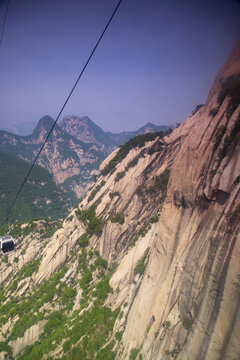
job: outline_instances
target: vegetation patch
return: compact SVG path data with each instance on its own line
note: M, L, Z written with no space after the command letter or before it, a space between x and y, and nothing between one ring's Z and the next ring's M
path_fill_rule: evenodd
M78 239L78 243L81 247L85 247L88 246L89 242L89 238L87 234L85 233L81 235Z
M55 184L50 173L41 166L35 165L30 176L16 202L11 214L12 218L16 219L21 222L28 222L33 217L50 217L54 219L64 218L68 213L73 203L76 199L74 195L69 192L68 194ZM9 205L12 201L13 193L16 193L22 183L22 181L29 169L29 163L7 152L0 152L0 166L1 170L0 187L0 216L3 220L6 216ZM10 145L14 147L14 152L17 148L16 145Z
M141 198L143 204L146 203L147 199L149 199L149 196L144 196L147 194L156 198L159 196L158 200L162 203L163 203L166 197L167 192L167 188L170 175L170 172L167 168L163 173L158 176L153 177L152 185L145 189L142 185L137 188L135 193Z
M111 192L110 191L109 196L112 200L115 196L119 197L120 195L120 193L118 192Z
M204 106L206 105L204 104L198 104L195 109L195 110L192 111L192 115L194 115Z
M115 333L115 337L117 341L121 341L123 333L123 331L119 331Z
M224 140L222 148L220 150L219 155L220 153L220 158L223 159L227 153L228 147L229 149L230 141L230 136L228 135L227 134L224 138Z
M165 134L167 134L162 131L158 132L152 133L150 133L139 135L133 138L128 141L122 146L119 149L117 153L113 159L108 163L102 171L102 174L105 175L109 174L110 172L115 171L117 164L119 163L126 157L130 150L136 147L143 147L145 144L145 142L152 141L157 137L159 136L161 139Z
M223 81L221 89L219 93L217 101L220 107L226 97L229 97L228 107L227 110L229 118L231 115L235 110L240 102L240 74L236 75L232 75L228 77Z
M167 350L166 352L166 356L167 355L174 359L177 359L178 356L182 350L181 346L178 344L176 344L174 349L171 351Z
M108 265L107 261L99 256L98 256L96 260L94 262L95 268L100 268L107 269Z
M212 108L209 112L209 116L214 117L217 115L218 111L218 109L216 108Z
M223 125L219 127L216 133L215 140L214 150L218 147L221 142L225 132L225 128Z
M192 326L192 322L189 318L185 317L183 320L183 325L185 329L190 330Z
M196 200L195 202L198 207L203 210L207 210L210 204L210 200L208 200L206 196L204 195L206 194L201 194L203 195L199 195Z
M136 190L136 194L141 197L145 196L144 195L143 189L142 186L139 186Z
M159 219L159 215L156 215L150 218L150 223L157 223Z
M169 321L165 321L162 325L163 328L165 328L169 329L171 326L171 322Z
M103 179L100 184L96 186L95 187L91 192L89 196L87 201L90 202L92 199L93 201L93 199L101 188L106 184L104 183L106 183Z
M72 215L71 215L67 217L66 220L67 222L71 222L72 221L74 216Z
M62 227L62 222L61 220L57 221L55 221L47 220L49 221L45 221L44 225L45 225L44 229L40 230L40 234L41 234L40 238L43 239L49 238L53 236L56 231Z
M107 262L99 256L98 252L90 254L83 248L79 257L79 267L82 277L80 281L81 283L83 297L82 297L79 310L75 311L71 317L67 316L70 308L68 305L73 303L77 293L76 289L72 288L59 280L66 274L67 268L65 267L59 272L53 275L48 281L44 281L36 291L29 293L27 298L20 299L16 298L11 300L6 304L0 306L0 312L6 314L6 318L18 315L20 320L17 320L7 340L7 342L25 334L26 329L44 318L46 321L40 339L30 346L26 346L23 353L18 358L18 360L39 360L47 356L50 352L55 350L59 345L64 355L61 355L61 360L73 359L74 360L78 358L88 360L96 359L101 360L114 360L116 355L113 349L115 344L115 340L110 341L113 331L114 324L119 313L120 309L113 311L108 307L103 305L105 301L112 289L109 284L109 280L111 275L107 267ZM46 301L57 305L57 310L53 308L50 314L38 311ZM89 267L89 260L94 261L94 269L101 275L101 279L96 283L92 282L93 277ZM11 349L5 341L0 344L0 350L7 352L11 359ZM0 297L1 301L5 299L3 291L0 291ZM116 336L116 340L121 338L120 331Z
M110 215L110 220L112 223L116 223L123 224L125 220L125 218L123 214L118 212L116 213L114 213Z
M55 329L62 324L62 323L66 318L62 312L60 311L53 311L50 315L48 320L44 327L44 332L45 334L49 334Z
M76 214L79 220L83 222L86 226L87 224L87 233L90 235L96 234L97 235L101 235L102 232L103 222L101 218L96 216L95 212L96 206L92 206L85 210L81 210L77 209L76 212Z
M36 259L31 261L27 264L23 266L20 270L18 274L18 280L21 281L19 280L23 279L27 277L30 277L33 273L38 271L39 266L40 262L40 258L38 258Z
M231 221L234 222L240 221L240 204L238 204L232 212L230 218Z
M161 152L163 148L163 143L159 141L155 142L148 150L147 153L150 155L154 154L156 152Z
M136 360L138 355L140 351L140 348L132 348L130 352L130 355L129 360Z
M165 170L162 174L156 177L156 180L155 178L157 188L161 191L166 191L169 179L170 174L169 170Z
M110 344L109 344L102 349L98 351L98 352L95 359L98 360L115 360L115 352L112 351L113 347L114 347L115 343L114 341L111 341Z
M147 193L154 195L157 193L162 192L166 193L170 174L169 170L166 169L163 173L158 176L155 176L153 185L146 189Z
M97 283L95 290L93 293L93 297L96 297L96 303L99 305L105 301L109 293L112 292L112 289L109 284L110 276L108 275L106 275L103 280Z
M147 248L144 253L144 254L140 260L139 259L134 269L134 276L136 276L138 274L142 275L144 272L146 267L146 263L145 262L150 249L151 248Z
M128 163L125 169L127 171L129 168L134 167L138 164L139 159L141 158L142 154L138 155L132 160Z
M67 305L70 303L72 304L72 300L76 297L77 293L76 289L74 288L69 287L66 285L63 289L63 290L60 296L61 303Z
M44 228L45 226L46 230L44 231L48 231L48 228L52 225L61 224L63 223L59 220L46 219L42 219L34 217L35 218L31 218L27 224L22 223L21 221L11 227L11 235L15 237L24 237L28 236L28 235L38 231L38 222ZM0 227L0 236L1 236L5 235L8 231L8 225L6 224L1 226ZM41 229L42 233L45 229Z
M102 259L97 251L88 251L82 246L78 260L78 270L76 280L80 283L81 291L80 308L69 317L69 312L76 300L77 292L76 288L71 287L72 279L67 279L68 284L62 279L69 269L65 266L34 290L28 290L25 295L13 297L9 296L9 291L18 284L19 280L33 274L38 264L35 259L24 267L6 290L0 289L0 315L0 327L12 318L13 326L5 342L0 342L0 350L5 351L10 360L12 356L11 349L8 342L24 335L27 329L40 321L45 320L43 330L38 341L31 345L26 347L18 357L18 360L40 360L44 358L50 358L50 352L56 350L56 357L59 356L63 359L106 360L114 360L116 356L114 349L116 341L120 341L122 333L118 332L113 341L112 337L114 325L120 309L112 310L104 304L109 294L113 291L109 283L110 277L117 267L116 263L109 268L106 260ZM79 211L78 215L88 224L89 220L89 213Z
M22 227L20 223L14 226L11 232L13 236L26 236L34 232L35 229L36 231L37 225L36 221L38 220L31 219L27 226Z
M12 348L5 342L0 342L0 353L3 352L5 352L6 353L9 359L13 359L12 354ZM4 358L4 359L7 358L5 355Z
M230 157L231 156L233 155L234 151L240 142L240 114L239 114L231 131L230 135L225 135L223 145L219 152L220 158L221 159L222 159L226 156Z
M116 183L118 181L125 176L125 171L121 171L123 172L118 172L116 175L115 179Z
M28 328L37 323L44 318L44 314L41 312L39 310L45 303L51 301L56 293L59 297L59 295L64 293L63 290L67 288L67 285L59 281L60 278L63 277L67 270L64 266L61 271L53 275L49 280L42 283L35 291L30 293L26 298L22 297L20 298L16 297L11 299L5 304L0 306L0 313L5 314L5 321L18 315L18 319L15 323L9 336L8 337L8 341L13 340L24 335L25 332ZM30 267L25 269L20 273L20 277L24 278L26 274L29 275L33 271L34 267L31 261ZM12 286L13 282L6 290L7 292ZM19 276L14 282L18 282Z

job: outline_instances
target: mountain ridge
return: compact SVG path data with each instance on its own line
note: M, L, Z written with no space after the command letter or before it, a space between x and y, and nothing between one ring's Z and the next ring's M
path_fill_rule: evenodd
M106 152L110 153L116 148L120 145L123 145L126 141L135 136L143 133L150 132L163 131L167 130L170 126L162 125L155 125L149 122L135 131L124 131L120 133L105 132L88 117L87 116L81 117L68 115L63 118L59 125L63 130L76 137L84 142L89 142L93 141L104 145Z
M38 160L38 164L47 169L53 176L56 184L60 184L69 192L74 191L77 197L82 197L98 173L98 169L101 163L111 151L131 137L138 133L142 133L148 130L155 130L159 127L149 123L135 132L127 132L119 134L106 133L90 119L86 116L81 118L74 116L63 118L59 125L55 124L54 128ZM32 163L34 160L47 135L54 124L54 120L49 115L45 115L38 122L32 134L24 136L15 135L0 129L0 150L13 154L28 162ZM160 128L167 128L167 126L160 126Z

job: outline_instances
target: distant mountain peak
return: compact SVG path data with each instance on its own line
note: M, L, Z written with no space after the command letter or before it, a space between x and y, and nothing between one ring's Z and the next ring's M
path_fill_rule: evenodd
M73 115L69 115L64 117L60 124L61 129L80 140L86 143L91 142L93 142L102 143L105 135L104 131L97 125L87 116L80 117Z
M164 131L168 129L168 126L162 125L155 125L149 121L146 125L135 131L126 131L119 133L105 132L97 125L87 116L80 117L73 115L68 115L63 118L60 124L61 129L85 143L91 142L95 142L104 146L105 150L110 153L117 147L123 144L131 138L137 135L142 134L149 132L155 132L163 130Z
M144 126L148 127L152 126L156 126L156 125L150 122L146 122L148 123Z
M38 125L45 126L49 126L49 124L53 125L54 121L54 120L51 116L47 115L43 116L38 122L37 127Z
M52 127L54 123L54 120L49 115L45 115L45 116L41 118L38 122L36 127L33 132L32 135L36 136L40 135L38 134L43 131L48 132Z

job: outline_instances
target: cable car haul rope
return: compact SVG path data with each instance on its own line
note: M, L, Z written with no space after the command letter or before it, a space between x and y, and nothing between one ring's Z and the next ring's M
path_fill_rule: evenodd
M9 220L12 209L16 202L25 184L33 169L33 168L37 161L57 122L68 102L77 85L89 63L104 35L111 22L119 7L122 1L120 0L117 5L109 19L100 36L89 56L78 77L74 84L61 109L55 121L45 139L38 153L22 183L18 190L14 199L9 208L5 219L2 223L2 225ZM14 251L15 245L14 241L12 237L8 231L8 234L0 238L0 249L3 254L6 254L12 251Z

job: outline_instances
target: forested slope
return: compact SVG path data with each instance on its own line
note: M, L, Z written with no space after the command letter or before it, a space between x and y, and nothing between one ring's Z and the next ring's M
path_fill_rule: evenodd
M70 196L58 186L54 182L51 175L46 170L41 167L36 165L33 170L22 191L14 207L11 215L12 219L20 221L26 221L33 217L50 217L54 219L65 217L71 206L71 204L74 200L74 194L71 199ZM5 218L8 207L11 205L24 179L30 168L30 164L10 154L0 152L0 216L2 220Z

